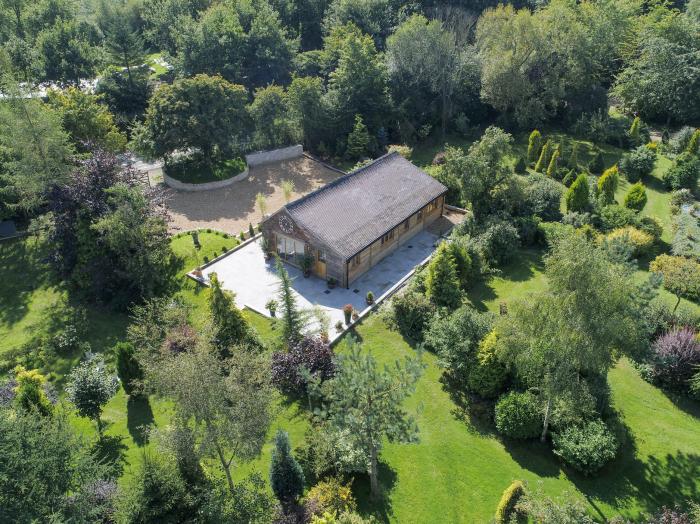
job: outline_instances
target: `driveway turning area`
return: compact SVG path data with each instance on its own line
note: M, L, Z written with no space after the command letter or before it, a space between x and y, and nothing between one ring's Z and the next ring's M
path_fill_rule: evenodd
M315 304L321 307L331 316L330 335L333 340L338 334L334 327L338 321L344 322L343 306L350 303L359 313L367 307L366 298L367 292L372 291L376 300L397 283L413 269L431 255L439 237L428 231L422 231L352 283L350 289L340 288L328 289L326 282L318 277L312 276L305 278L300 270L288 264L284 265L292 280L300 309L311 309ZM211 272L216 273L224 288L235 293L237 306L242 307L247 306L267 316L266 303L273 298L278 300L280 281L274 266L274 259L266 262L259 241L248 244L210 265L203 272L206 279Z

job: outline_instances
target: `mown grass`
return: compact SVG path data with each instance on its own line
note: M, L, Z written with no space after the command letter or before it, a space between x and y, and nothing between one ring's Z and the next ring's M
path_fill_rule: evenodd
M184 159L164 167L166 174L171 177L184 183L197 184L225 180L233 177L243 172L246 168L246 163L241 157L219 161L212 165L208 165L201 159L192 160Z
M619 415L618 435L624 443L619 457L595 478L587 479L562 466L547 447L536 442L518 443L499 439L488 423L472 419L467 411L455 403L440 381L441 370L434 355L423 354L426 370L406 408L417 415L421 442L408 445L387 443L382 454L381 481L386 496L378 503L369 503L367 478L359 476L353 486L362 511L392 522L490 522L500 495L513 479L521 479L552 497L567 494L581 498L599 521L620 514L632 518L658 507L700 499L700 412L697 403L673 397L644 382L625 359L609 374L613 404ZM46 254L34 238L0 243L0 271L4 284L0 292L0 359L11 363L17 349L41 334L49 334L56 324L50 320L79 304L64 287L53 283L44 260ZM130 402L122 390L105 407L103 419L107 423L101 452L121 467L122 481L129 481L142 453L149 447L141 427L151 424L163 427L168 421L173 406L157 398ZM469 293L470 301L480 310L498 311L500 304L545 289L543 250L522 248L497 276L476 285ZM192 306L193 322L200 328L206 320L207 289L184 277L185 272L237 244L237 240L217 232L199 232L202 249L196 250L189 235L175 236L171 246L181 261L176 295ZM254 470L267 477L274 432L279 428L289 431L293 447L301 442L308 425L305 403L290 402L278 395L274 405L274 419L266 446L258 459L235 467L238 480ZM372 315L355 331L364 348L385 364L416 352L398 333L388 330L378 315ZM129 316L90 306L84 339L109 358L112 344L124 338ZM664 241L669 239L668 193L660 183L660 177L671 161L661 158L647 184L649 201L642 213L660 218L664 226ZM80 355L71 355L50 360L46 368L60 388L62 379ZM243 312L266 340L276 340L275 323L250 311ZM94 446L97 432L91 422L73 415L72 420ZM414 151L417 164L430 163L440 143ZM661 296L672 304L676 299L662 290ZM627 189L624 180L617 195L620 200ZM643 266L637 274L640 279L649 277ZM452 144L467 146L469 141L453 139ZM688 308L699 306L683 301ZM522 137L516 142L522 150Z

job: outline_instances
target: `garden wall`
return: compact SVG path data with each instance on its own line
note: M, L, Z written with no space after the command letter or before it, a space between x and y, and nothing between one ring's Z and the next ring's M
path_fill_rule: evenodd
M248 177L249 173L248 168L245 171L233 177L224 180L194 184L181 182L169 176L163 170L163 175L164 181L168 186L181 191L186 191L193 192L220 189L231 185Z
M267 151L252 153L245 156L246 161L249 167L253 167L270 163L302 157L303 153L303 149L302 145L295 145L283 148Z

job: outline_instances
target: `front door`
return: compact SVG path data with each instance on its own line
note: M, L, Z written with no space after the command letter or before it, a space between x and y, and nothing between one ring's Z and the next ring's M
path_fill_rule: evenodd
M325 252L322 250L317 250L316 255L315 270L315 274L321 278L325 280L326 278L326 263Z

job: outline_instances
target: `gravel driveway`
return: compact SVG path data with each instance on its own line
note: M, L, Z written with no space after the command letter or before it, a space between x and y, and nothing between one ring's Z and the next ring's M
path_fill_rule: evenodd
M165 188L167 207L170 214L170 228L173 232L204 228L211 228L234 234L243 230L247 231L249 222L255 225L261 221L261 215L255 204L256 195L260 192L267 196L267 213L272 214L285 204L280 184L282 180L292 180L296 188L292 200L328 183L342 175L340 172L330 169L320 162L305 156L295 159L252 168L248 178L224 189L198 192L182 192L169 188Z

